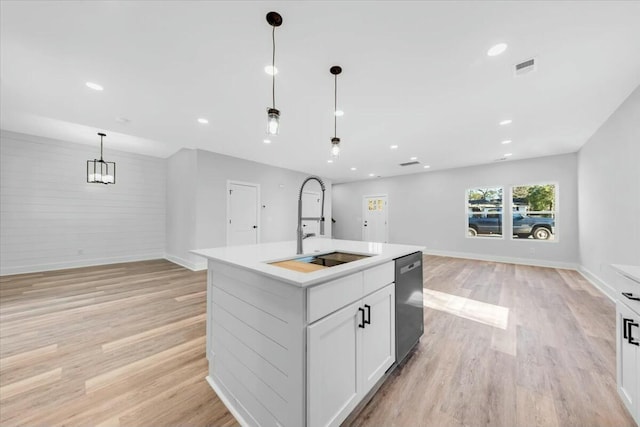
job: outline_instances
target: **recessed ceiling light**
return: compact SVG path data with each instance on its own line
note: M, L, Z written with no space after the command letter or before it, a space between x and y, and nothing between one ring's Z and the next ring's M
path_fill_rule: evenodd
M115 121L122 124L128 124L130 121L131 120L125 117L117 117L116 116Z
M277 75L278 73L278 68L271 65L268 65L264 67L264 71L269 75Z
M512 120L510 119L506 119L501 121L500 120L499 125L503 126L508 125L512 123Z
M511 140L506 140L502 141L502 144L509 144L513 141Z
M373 173L369 173L368 177L369 175L369 177L373 177L376 175Z
M398 149L398 145L391 145L390 148L391 149L393 150Z
M333 160L329 159L328 161L327 159L327 163L333 163Z
M413 161L417 160L417 157L413 156L415 157L411 157L410 160Z
M334 112L335 116L340 117L342 117L344 115L344 111L340 110L337 110Z
M197 121L202 124L207 124L210 122L205 118L198 118Z
M263 143L268 144L272 143L271 142L271 140L269 139L265 139L264 138Z
M487 51L487 55L490 56L496 56L502 54L507 48L507 44L505 43L500 43L493 46Z
M508 153L503 155L505 156L503 157L508 157L512 156L512 153Z
M426 169L430 168L430 165L424 165L423 168Z
M86 86L94 90L99 91L103 91L104 87L96 83L90 82L86 82Z
M350 169L351 171L355 171L358 169L355 167L351 167Z

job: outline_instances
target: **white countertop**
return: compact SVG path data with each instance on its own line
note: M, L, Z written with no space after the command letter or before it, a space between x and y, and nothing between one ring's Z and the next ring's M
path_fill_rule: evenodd
M613 264L610 266L620 274L636 282L640 285L640 266L622 265L617 264Z
M290 241L273 243L192 250L191 252L200 256L239 267L274 278L281 281L302 287L310 286L366 269L418 251L423 251L424 247L420 246L378 243L332 239L318 237L305 239L303 243L304 254L296 256L296 241ZM267 264L272 262L318 254L333 251L342 251L361 254L372 255L371 257L308 273L303 273Z

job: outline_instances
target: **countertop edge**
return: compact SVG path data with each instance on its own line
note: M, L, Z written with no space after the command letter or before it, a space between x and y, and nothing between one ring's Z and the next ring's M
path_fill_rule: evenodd
M625 265L615 264L611 264L611 267L619 274L635 282L640 285L640 266Z
M424 252L425 247L416 245L401 245L387 244L392 247L398 246L386 254L377 254L368 258L310 273L304 273L292 272L288 270L284 271L279 267L266 265L263 260L250 260L246 262L242 262L220 255L212 254L210 249L195 249L188 252L207 259L273 279L296 287L305 288L320 284L369 269L404 256L418 252ZM338 243L334 250L343 250Z

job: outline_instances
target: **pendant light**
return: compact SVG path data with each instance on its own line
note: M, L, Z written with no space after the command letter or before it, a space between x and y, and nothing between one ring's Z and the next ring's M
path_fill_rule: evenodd
M340 138L337 137L337 100L337 76L342 72L342 68L339 66L332 66L330 69L331 74L334 75L334 137L331 138L331 155L334 157L338 157L340 153Z
M272 78L272 106L267 109L268 120L267 125L267 133L271 135L277 135L279 132L280 111L275 106L275 76L276 72L275 63L275 54L276 50L275 39L275 29L281 25L283 21L281 15L274 11L267 13L266 18L267 22L272 26L272 66L271 70Z
M107 135L103 133L97 133L100 137L100 142L101 152L100 159L88 160L87 163L87 183L111 184L115 184L116 170L116 166L115 162L108 162L103 160L103 138Z

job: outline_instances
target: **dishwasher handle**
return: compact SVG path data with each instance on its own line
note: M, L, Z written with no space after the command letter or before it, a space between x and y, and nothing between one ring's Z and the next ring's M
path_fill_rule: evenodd
M406 266L400 268L400 273L401 275L406 273L420 266L421 266L421 260L418 260Z

